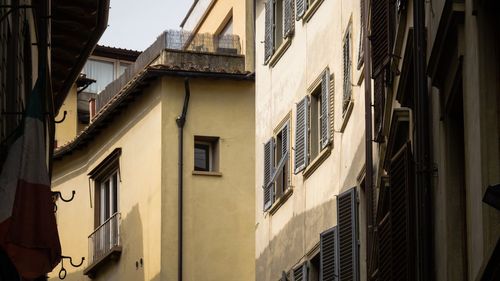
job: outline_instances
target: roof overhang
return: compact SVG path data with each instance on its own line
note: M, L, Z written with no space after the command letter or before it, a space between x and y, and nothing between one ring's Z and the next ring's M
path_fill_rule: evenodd
M109 0L53 0L51 12L51 54L52 86L54 97L55 113L57 114L71 87L78 77L87 59L94 49L98 41L107 27L109 6Z

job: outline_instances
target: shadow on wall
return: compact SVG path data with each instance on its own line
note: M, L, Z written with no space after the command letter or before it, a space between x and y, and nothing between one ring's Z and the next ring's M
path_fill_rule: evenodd
M299 263L303 255L315 245L319 241L320 233L332 227L336 224L336 200L332 199L312 209L300 214L294 216L274 238L269 242L268 246L260 255L256 261L256 280L278 280L281 275L282 271L287 271L294 266Z
M68 272L64 281L100 280L115 281L126 280L145 281L145 274L144 269L146 261L143 256L143 228L139 208L136 204L126 216L122 216L120 231L120 236L122 247L122 251L119 261L108 260L106 264L101 267L94 278L92 279L82 274L88 265L86 260L81 268L74 268L65 260L64 265ZM49 281L55 281L60 280L57 276L61 268L61 263L54 270ZM141 257L143 259L142 266L140 261ZM159 276L152 279L159 280ZM88 241L82 241L82 243L88 243Z

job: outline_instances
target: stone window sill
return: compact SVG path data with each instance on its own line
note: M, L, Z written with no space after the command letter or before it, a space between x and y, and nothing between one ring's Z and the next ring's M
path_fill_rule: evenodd
M330 156L331 152L331 145L330 143L327 147L322 150L319 154L306 168L303 173L303 175L304 179L305 179L309 178L320 165Z
M290 186L288 186L288 187L284 194L279 198L275 201L269 210L269 214L272 215L285 203L292 194L293 192L293 188Z
M271 57L268 62L270 67L274 67L286 51L289 47L291 45L291 41L292 41L291 37L288 37L284 39L284 40L275 52Z
M222 177L222 173L218 172L206 171L194 171L193 170L192 175L205 176L207 176Z

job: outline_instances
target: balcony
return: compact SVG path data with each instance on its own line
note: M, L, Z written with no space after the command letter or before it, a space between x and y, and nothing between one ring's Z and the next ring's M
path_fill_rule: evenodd
M111 260L117 260L120 256L122 249L120 239L120 234L119 230L120 226L120 213L115 213L95 230L88 238L89 240L89 266L84 270L84 274L89 276L90 278L94 278L98 270L105 264Z

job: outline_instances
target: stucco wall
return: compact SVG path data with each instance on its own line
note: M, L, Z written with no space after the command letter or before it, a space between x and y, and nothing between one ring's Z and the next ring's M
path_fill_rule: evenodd
M360 22L359 1L340 1L324 0L308 22L302 21L295 21L295 34L288 48L274 66L264 65L264 1L257 1L256 8L256 150L255 214L256 218L256 280L279 280L282 270L287 271L303 260L304 255L312 249L319 241L319 233L336 225L336 195L345 190L358 185L357 179L363 168L364 162L364 130L359 128L364 128L364 86L358 83L362 70L357 70ZM307 90L327 66L334 76L335 124L333 147L329 156L306 180L301 173L292 176L291 182L294 194L273 214L263 212L263 196L262 192L263 172L263 144L272 137L273 131L283 118L291 111L291 146L294 147L295 123L295 105L307 94ZM352 30L351 44L352 78L352 96L354 107L344 131L340 132L343 120L342 116L343 76L342 46L344 35L350 23ZM295 160L291 149L291 164Z
M77 130L79 125L77 113L77 89L76 84L73 84L65 100L60 109L59 113L56 117L55 120L59 121L63 119L64 111L68 112L63 122L56 124L56 129L55 140L57 140L58 146L62 146L73 139L79 131Z
M183 251L184 280L255 280L254 269L254 142L254 94L253 81L209 80L198 78L189 79L191 95L184 132L184 243ZM184 99L184 81L179 78L163 78L162 103L162 147L166 148L162 152L162 225L162 280L175 280L177 276L177 247L178 153L178 131L175 120L181 112ZM194 165L194 135L219 137L219 164L221 176L193 175Z
M82 273L88 262L88 235L94 231L94 190L89 194L89 178L87 174L116 148L123 148L119 162L121 179L118 194L118 209L121 214L120 238L123 246L123 251L119 262L109 264L97 273L95 280L159 280L160 263L161 195L160 189L161 171L161 108L159 95L150 93L159 91L159 84L150 87L149 91L120 114L85 148L54 162L53 189L62 192L63 196L68 197L72 190L76 191L75 199L70 203L58 202L57 218L63 255L70 256L79 261L80 256L87 259L82 268L72 268L66 260L65 267L68 271L67 280L88 280ZM135 269L135 264L142 257L144 262L144 268ZM51 276L50 280L59 280L56 276L61 266L57 266Z

